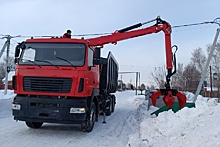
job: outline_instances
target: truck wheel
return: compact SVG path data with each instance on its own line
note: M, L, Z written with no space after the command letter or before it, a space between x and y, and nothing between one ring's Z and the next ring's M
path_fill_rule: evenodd
M25 122L28 127L31 128L36 129L40 128L43 124L43 122L26 122L28 121Z
M95 102L92 102L91 107L91 108L88 114L86 123L83 125L82 126L83 131L87 132L91 132L93 130L96 119L96 107L94 103Z
M107 105L108 109L106 109L106 115L109 116L111 115L112 111L112 106L113 102L112 104L112 99L113 98L109 97L109 101Z

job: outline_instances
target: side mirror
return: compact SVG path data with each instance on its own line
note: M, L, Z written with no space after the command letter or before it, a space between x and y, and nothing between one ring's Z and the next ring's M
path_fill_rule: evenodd
M25 49L26 47L24 40L23 42L19 43L21 49Z
M101 53L100 48L96 47L95 50L94 54L94 58L99 59L101 55Z
M101 53L100 48L96 47L95 49L94 56L93 64L95 65L99 65L100 63L101 54L100 51Z
M20 51L20 45L17 45L15 48L15 53L14 57L17 58L19 57Z
M18 64L18 60L20 59L16 58L14 60L15 65L17 62Z
M14 58L15 56L14 63L18 63L19 56L21 51L21 49L25 49L26 47L25 42L20 42L22 43L18 43L18 44L15 48L15 53Z

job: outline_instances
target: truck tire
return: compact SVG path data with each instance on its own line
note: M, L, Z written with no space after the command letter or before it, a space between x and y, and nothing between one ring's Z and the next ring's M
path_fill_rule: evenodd
M112 101L112 97L109 97L109 103L108 101L107 106L108 108L106 110L106 115L109 116L110 116L112 112L112 107L113 109L112 104L113 104Z
M90 111L89 112L87 115L87 119L85 124L81 124L83 125L81 126L84 132L91 132L93 130L96 119L96 107L94 102L92 102Z
M28 121L25 122L28 127L31 128L36 129L40 128L43 124L43 122L26 122Z

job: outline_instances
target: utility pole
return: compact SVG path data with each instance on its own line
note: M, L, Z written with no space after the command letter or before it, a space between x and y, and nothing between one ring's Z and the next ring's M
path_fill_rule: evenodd
M0 58L1 58L3 53L5 50L5 48L7 48L6 53L6 60L5 75L5 89L4 93L5 95L7 94L8 84L8 73L10 72L9 59L10 42L11 39L15 37L21 37L19 36L15 36L13 37L9 35L4 35L6 36L2 37L2 39L6 39L6 41L2 48L1 52L0 53Z
M139 95L137 94L138 82L138 74L139 76L139 81L140 79L140 72L119 72L119 74L126 74L135 73L136 75L136 95ZM122 78L122 75L121 76ZM122 79L121 78L121 80L122 80ZM140 84L140 81L139 82Z
M212 45L211 48L209 55L204 68L202 74L199 84L197 88L197 90L194 96L194 98L193 102L195 103L195 101L196 101L199 94L201 90L203 81L204 81L208 68L211 58L213 55L213 53L215 49L219 35L220 31L220 24L219 22L220 18L216 18L215 20L211 22L206 22L212 24L217 24L219 28L217 29L215 37Z
M8 36L7 39L7 44L6 59L6 65L5 74L6 72L5 81L5 90L4 94L6 95L7 94L8 84L8 73L10 72L9 61L9 56L10 42L11 36Z
M194 96L193 104L194 102L195 104L195 100L196 101L199 94L201 90L202 84L205 78L208 68L211 58L213 55L214 50L216 46L218 37L219 36L220 28L218 28L216 34L212 45L211 48L209 55L204 68L202 74L199 84L197 88L197 90ZM220 27L220 24L219 25Z

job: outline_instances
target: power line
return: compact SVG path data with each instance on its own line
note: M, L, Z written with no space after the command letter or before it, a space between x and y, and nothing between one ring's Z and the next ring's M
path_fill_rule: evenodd
M186 27L193 26L197 26L205 24L216 24L220 26L220 22L217 21L220 21L220 17L217 18L212 21L208 21L197 23L186 24L173 26L171 27L174 28Z
M197 26L207 24L218 24L220 27L220 17L217 18L212 21L202 22L197 23L185 24L172 26L172 28L180 28L184 27ZM113 33L106 32L104 33L96 33L86 34L82 34L70 35L73 36L81 37L88 36L96 36L109 35ZM35 35L37 36L32 35L32 36L19 35L17 36L12 37L15 38L13 37L20 38L30 38L34 37L38 38L42 38L55 37L51 35ZM144 23L141 23L144 25L151 22L155 21L157 19L155 19ZM0 34L0 36L4 36L4 37L1 38L0 39L5 39L3 38L8 35Z
M193 23L189 24L177 25L171 27L173 28L179 28L186 27L197 26L207 24L218 24L220 27L220 17L217 18L212 21L203 22L197 23ZM39 38L37 37L41 38L50 37L55 37L50 35L36 36L25 36L21 35L13 36L13 37L9 35L0 34L0 36L3 36L0 39L6 39L7 37L11 37L11 40L17 43L20 43L14 39L12 38L29 38L34 37ZM104 35L109 35L113 33L93 33L91 34L81 34L71 35L74 36L81 36L79 37L86 36L94 36L101 35L99 36ZM141 24L144 24L142 25L149 23L150 23L156 20L156 19L149 21ZM10 44L10 46L14 45L16 44ZM150 68L156 68L154 67L147 67ZM123 66L128 66L126 65L120 65ZM10 54L14 54L12 53L10 52ZM2 43L1 45L3 45Z
M140 67L149 68L154 68L163 67L161 66L152 66L138 65L119 65L121 66L135 68L135 67L139 67L142 68Z
M180 25L172 26L172 28L178 28L183 27L196 26L206 24L208 24L208 22L204 22L200 23L186 24Z
M13 39L10 39L13 41L17 43L19 43L19 42Z
M93 34L83 34L71 35L74 36L80 36L78 37L87 36L91 36L104 35L109 35L113 33L95 33Z

